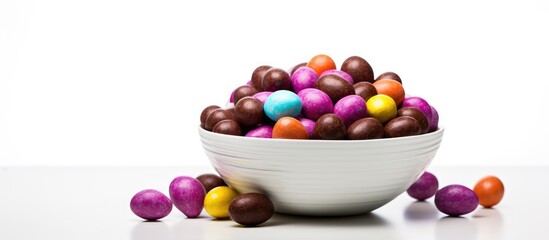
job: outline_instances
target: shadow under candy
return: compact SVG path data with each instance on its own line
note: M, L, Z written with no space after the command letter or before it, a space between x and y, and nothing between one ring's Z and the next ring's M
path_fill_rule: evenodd
M320 226L343 227L351 228L354 227L381 227L390 225L385 219L381 217L374 213L369 213L357 215L338 217L315 217L292 215L277 213L269 221L261 225L262 226L296 225L297 226Z
M407 206L404 212L404 216L407 221L415 221L432 220L437 219L439 215L439 211L436 208L433 203L425 201L415 201L417 202L413 202Z

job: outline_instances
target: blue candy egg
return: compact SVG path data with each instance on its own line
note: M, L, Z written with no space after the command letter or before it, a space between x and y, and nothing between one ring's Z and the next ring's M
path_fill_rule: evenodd
M297 117L300 113L302 108L302 103L300 98L294 93L290 91L286 90L278 90L270 95L266 100L264 106L264 112L271 120L276 121L281 118L287 116L293 117Z

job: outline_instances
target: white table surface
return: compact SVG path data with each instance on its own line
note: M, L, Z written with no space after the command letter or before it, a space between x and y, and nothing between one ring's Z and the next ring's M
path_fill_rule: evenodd
M501 178L507 188L502 203L491 209L479 207L472 213L459 217L448 217L437 211L432 198L424 202L416 202L405 193L386 205L368 214L358 216L322 218L293 216L278 214L259 227L242 227L229 220L213 220L204 212L198 219L188 219L174 207L170 215L158 222L144 222L130 211L129 202L134 193L146 188L154 188L166 193L170 182L174 177L182 175L195 176L207 172L213 172L212 168L196 167L0 167L0 240L29 239L128 239L135 240L156 239L316 239L418 239L546 239L549 191L549 167L535 167L431 167L427 170L438 176L441 187L455 183L471 187L484 175L493 174Z

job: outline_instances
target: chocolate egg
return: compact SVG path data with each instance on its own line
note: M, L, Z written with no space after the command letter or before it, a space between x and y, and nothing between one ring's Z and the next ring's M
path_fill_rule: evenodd
M378 94L378 93L374 85L368 82L358 82L353 85L355 92L355 94L360 96L366 101L372 97Z
M400 76L393 72L385 72L381 74L374 80L377 81L383 79L390 79L395 80L402 84L402 80L401 80Z
M348 81L349 83L354 84L354 82L351 76L347 73L343 71L335 69L325 70L321 75L320 73L319 77L330 74L339 76Z
M219 108L217 109L213 109L210 113L206 119L204 128L209 131L213 131L212 130L217 123L223 120L230 119L234 119L233 113L231 111Z
M231 203L229 207L229 215L232 220L242 225L249 226L253 226L258 225L267 221L273 216L274 212L274 206L272 202L269 198L262 194L258 193L245 193L235 198Z
M360 82L364 82L362 81L373 83L374 81L374 75L373 70L369 63L364 59L358 56L351 56L342 63L341 70L348 73L351 76L355 83Z
M362 118L356 121L347 128L347 139L354 140L374 139L383 138L384 134L384 128L382 123L377 119L370 117Z
M236 89L235 88L233 99L234 103L238 103L238 101L244 97L248 96L252 96L258 93L258 90L253 87L246 85L242 85L244 86L241 86Z
M231 135L240 136L242 135L242 131L239 125L235 120L231 119L226 119L217 123L212 130L212 132L223 134Z
M346 130L344 122L336 115L329 113L331 114L326 114L322 116L316 121L315 126L313 132L313 138L317 139L330 140L338 140L345 139L346 135Z
M408 116L401 116L394 118L385 125L384 130L384 136L388 138L409 136L421 134L421 128L417 120L412 117Z
M417 120L419 124L421 129L421 133L427 133L429 129L429 123L425 115L418 109L410 107L401 107L397 112L397 117L400 116L408 116L412 117Z
M204 186L206 193L210 191L212 189L219 186L227 186L227 185L221 177L215 174L209 173L205 173L207 174L202 174L197 177L196 179Z
M325 75L317 80L315 87L320 90L324 92L329 96L332 101L332 103L336 103L338 101L342 98L346 96L355 94L355 89L354 91L353 85L346 80L339 76L330 74L331 75Z
M208 116L213 110L221 108L219 106L215 105L211 105L203 109L200 116L200 125L203 129L205 127L205 123Z
M234 116L236 121L240 124L244 126L255 126L261 123L264 116L263 107L263 103L259 99L252 97L248 96L241 99L236 103L234 110Z
M272 68L266 71L262 81L263 91L274 91L272 92L279 90L291 90L292 88L292 82L290 77L288 73L285 71L281 69L277 68Z
M291 68L290 68L288 72L291 77L295 72L298 69L302 67L305 67L307 64L307 62L304 62L300 63L296 65Z
M267 71L273 67L267 65L263 65L258 67L253 71L251 79L252 85L252 86L258 90L262 90L263 88L262 82L264 76Z

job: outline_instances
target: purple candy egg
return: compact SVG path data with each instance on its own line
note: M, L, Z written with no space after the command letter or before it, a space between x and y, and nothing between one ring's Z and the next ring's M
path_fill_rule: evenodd
M420 201L422 201L432 197L436 194L439 185L438 180L432 173L428 172L424 172L416 182L411 185L407 190L407 193L412 197Z
M264 105L266 100L273 92L269 91L263 91L265 92L260 92L253 95L253 97L259 99Z
M334 69L329 69L331 70L327 70L321 73L318 78L322 77L322 76L330 74L339 76L346 80L347 81L352 84L354 84L353 77L346 72L340 70Z
M432 116L429 122L429 130L427 131L431 132L434 131L438 129L439 115L437 110L432 106L431 105Z
M470 213L476 209L480 201L474 191L462 185L455 184L453 185L449 185L445 187L438 190L435 196L435 205L439 211L451 216L458 216Z
M411 107L416 108L422 112L423 112L429 123L430 125L430 121L432 117L432 112L431 107L427 101L420 97L406 97L401 105L401 109L403 107Z
M309 135L309 139L310 137L311 139L313 132L316 122L312 120L305 118L301 117L297 119L302 123L302 124L305 128Z
M165 217L171 212L172 208L172 203L170 199L165 195L157 190L151 189L147 189L139 192L135 194L132 198L130 202L130 207L133 213L142 218L150 221L154 221Z
M259 126L247 132L245 136L247 137L266 138L272 138L272 133L273 129L271 126L265 125L261 125L263 126Z
M308 88L313 88L318 78L318 76L316 72L312 69L308 67L300 67L291 75L291 79L294 93L298 93L302 90Z
M348 95L339 100L333 107L333 113L337 115L344 122L346 127L348 127L358 119L363 118L367 116L366 102L361 96L355 95Z
M169 187L169 191L170 197L175 207L181 211L185 215L189 218L194 218L199 216L203 208L204 199L206 194L205 188L203 186L197 179L191 177L185 176L179 176L172 180Z
M302 113L305 117L315 121L323 115L327 113L333 113L333 104L329 96L321 90L313 88L307 88L302 90L298 93L298 97L301 99L302 105Z

